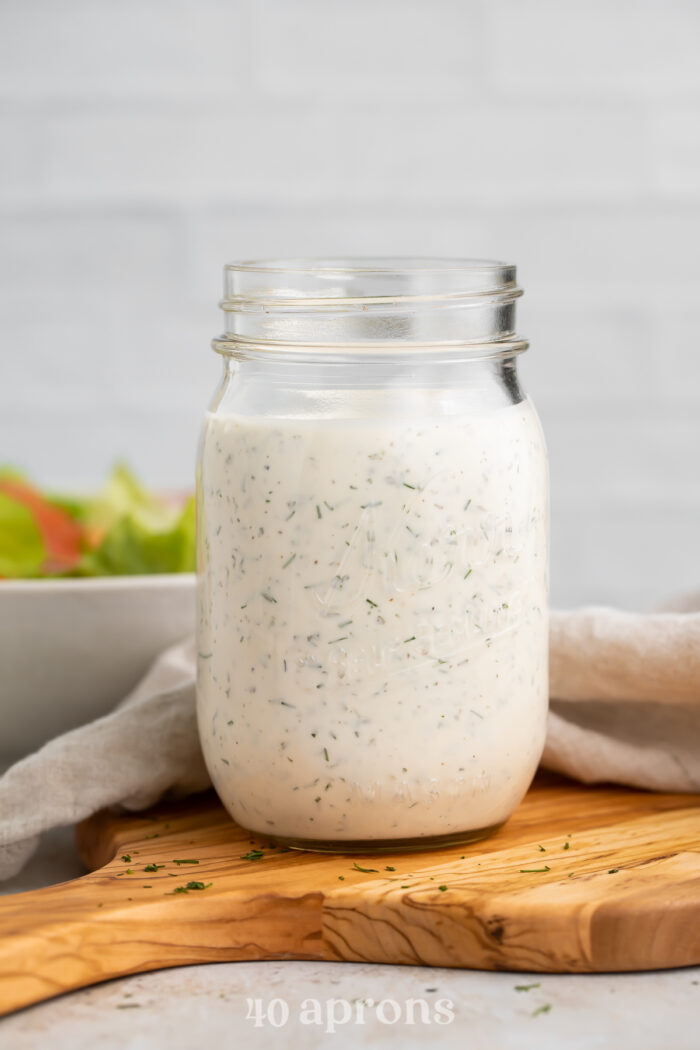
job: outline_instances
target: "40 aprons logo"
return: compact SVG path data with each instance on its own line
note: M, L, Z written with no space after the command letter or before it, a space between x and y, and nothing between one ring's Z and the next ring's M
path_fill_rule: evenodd
M268 1026L275 1028L284 1027L290 1019L303 1025L318 1027L331 1034L343 1025L362 1025L376 1021L385 1025L446 1025L452 1023L455 1017L453 1000L443 998L430 1002L423 998L408 998L402 1002L388 997L377 1001L371 998L359 999L330 998L323 1000L312 998L303 999L294 1015L286 999L276 998L266 1001L261 998L246 998L246 1017L256 1029Z

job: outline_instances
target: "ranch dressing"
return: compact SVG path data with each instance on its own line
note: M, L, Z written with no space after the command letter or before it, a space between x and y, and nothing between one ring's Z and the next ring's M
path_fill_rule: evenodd
M201 444L198 617L198 717L203 748L217 792L240 825L282 840L344 842L433 838L492 828L507 818L526 791L542 752L547 703L547 468L539 422L528 400L480 415L322 420L209 413Z

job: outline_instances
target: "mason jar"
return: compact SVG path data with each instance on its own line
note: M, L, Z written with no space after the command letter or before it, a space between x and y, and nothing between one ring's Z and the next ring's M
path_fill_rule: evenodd
M202 429L198 470L198 721L204 756L216 790L232 817L246 829L294 847L336 851L392 851L463 843L487 835L507 820L531 782L543 749L548 698L548 471L539 419L517 376L517 357L528 345L515 331L516 277L514 265L481 260L401 259L299 260L234 263L225 267L224 334L213 342L224 369Z

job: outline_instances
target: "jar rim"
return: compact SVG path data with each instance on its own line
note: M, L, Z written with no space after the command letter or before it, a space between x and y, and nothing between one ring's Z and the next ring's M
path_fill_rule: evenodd
M510 299L522 294L516 283L516 267L511 263L482 259L423 257L321 257L317 258L261 259L229 263L224 266L224 297L220 304L224 312L236 312L264 305L282 304L286 307L317 305L421 301L425 302L459 298L465 300L494 296Z
M245 260L225 264L225 270L249 272L334 273L403 273L461 271L467 272L515 269L514 265L501 260L459 257L380 256L376 257L302 257L285 259L279 258Z

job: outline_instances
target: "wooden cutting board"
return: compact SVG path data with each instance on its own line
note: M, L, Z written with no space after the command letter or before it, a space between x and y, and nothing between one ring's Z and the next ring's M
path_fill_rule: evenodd
M170 966L229 960L280 959L343 960L418 965L553 972L593 972L666 968L700 963L700 796L644 793L615 787L584 787L554 776L540 776L509 823L488 840L466 846L412 853L354 856L285 851L235 826L211 793L138 815L119 816L103 811L78 827L79 852L92 873L68 883L0 899L0 1013L109 978Z

